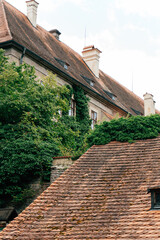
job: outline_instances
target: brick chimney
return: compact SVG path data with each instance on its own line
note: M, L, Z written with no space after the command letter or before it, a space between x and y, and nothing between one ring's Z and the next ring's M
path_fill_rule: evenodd
M90 45L92 46L84 47L82 52L82 56L84 60L89 67L97 78L99 78L99 60L101 51L98 49L93 46L95 45Z
M153 95L148 93L147 93L143 95L144 99L144 115L147 116L152 115L150 114L155 114L155 101L153 99Z
M58 41L59 39L60 34L61 36L61 31L60 33L57 29L54 29L49 31Z
M28 0L30 1L26 1L27 7L27 16L30 21L35 28L37 24L37 10L39 3L38 3L34 0Z

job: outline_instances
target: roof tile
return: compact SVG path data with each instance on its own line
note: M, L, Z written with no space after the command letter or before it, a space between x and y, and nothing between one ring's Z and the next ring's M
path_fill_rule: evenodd
M154 139L137 141L131 144L127 143L112 142L106 145L93 146L62 175L27 208L12 222L0 233L0 239L81 239L138 239L154 239L158 240L160 237L159 231L160 227L160 211L156 210L150 210L151 206L151 195L147 193L147 189L160 184L160 137Z

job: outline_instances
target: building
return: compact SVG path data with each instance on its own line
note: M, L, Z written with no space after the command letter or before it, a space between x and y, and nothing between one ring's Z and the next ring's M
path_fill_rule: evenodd
M160 136L154 139L139 140L132 144L128 143L112 142L106 145L93 146L54 182L28 207L0 233L0 239L14 239L18 240L23 239L46 239L85 240L89 239L126 240L136 239L151 240L156 240L160 239L160 146Z
M130 115L144 115L144 104L143 100L99 69L99 60L101 51L93 46L89 46L84 48L81 56L69 47L60 41L60 32L56 30L47 31L36 23L38 3L34 0L27 1L27 16L15 8L4 0L0 0L0 48L6 49L6 55L9 55L10 61L14 61L18 64L25 62L35 67L38 78L48 74L48 70L57 75L57 80L58 84L62 85L64 84L77 85L84 89L90 100L89 105L89 112L92 119L92 125L94 125L97 121L110 120L118 115L120 117Z

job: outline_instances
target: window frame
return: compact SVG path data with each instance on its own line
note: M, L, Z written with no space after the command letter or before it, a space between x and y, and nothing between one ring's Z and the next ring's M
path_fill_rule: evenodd
M157 188L158 187L154 188L156 187L148 189L148 193L151 193L151 210L160 210L160 200L158 203L157 200L157 194L159 194L159 199L160 197L160 188L159 187Z
M93 110L91 110L91 116L92 124L91 122L91 127L93 130L96 123L97 125L97 121L98 113ZM95 116L96 114L96 118Z
M76 102L72 97L70 105L69 116L76 116Z

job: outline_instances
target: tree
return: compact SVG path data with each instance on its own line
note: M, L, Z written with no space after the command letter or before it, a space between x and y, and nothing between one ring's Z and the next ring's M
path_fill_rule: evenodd
M89 117L88 104L88 99L83 90L79 87L74 86L73 89L69 86L57 86L54 75L50 73L42 79L37 80L34 68L25 64L18 66L14 63L9 63L7 57L4 56L4 51L0 49L0 142L0 207L14 200L17 204L25 199L30 193L28 187L28 183L38 177L45 181L49 181L52 158L59 155L70 155L76 158L85 152L87 146L86 141L86 137L90 129L91 122ZM77 105L76 109L77 111L76 116L69 117L68 112L72 94L74 94Z
M27 184L36 177L42 176L41 179L48 180L53 156L61 155L61 144L57 137L57 133L54 128L54 121L59 119L59 111L67 111L69 108L69 102L66 96L69 94L69 90L65 86L61 87L57 86L54 79L55 77L51 74L40 81L36 80L34 68L25 64L18 66L13 63L9 63L7 58L4 55L4 51L0 49L0 142L1 140L0 149L0 206L5 205L7 201L10 201L16 199L26 191Z

